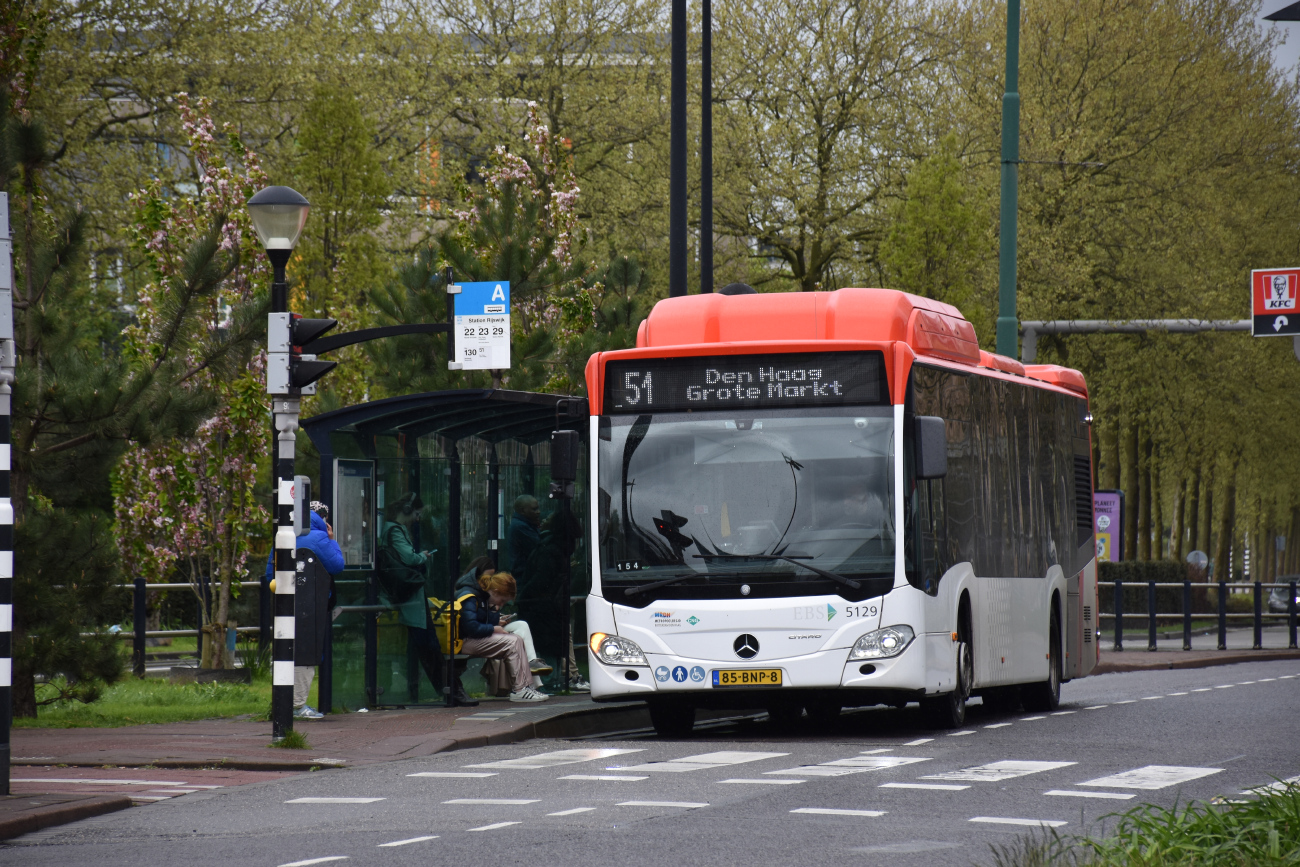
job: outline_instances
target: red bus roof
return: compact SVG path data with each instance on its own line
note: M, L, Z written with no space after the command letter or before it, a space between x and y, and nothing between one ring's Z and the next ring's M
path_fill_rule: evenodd
M637 350L622 351L632 355L680 355L715 354L726 344L767 344L768 351L779 351L773 343L815 351L819 344L878 343L905 343L915 354L1037 380L1087 397L1086 381L1079 371L1052 365L1022 365L1019 361L980 350L975 330L955 306L900 291L875 288L845 288L831 292L764 293L743 295L703 294L665 299L657 303L638 329ZM622 353L601 353L588 365L589 397L599 400L595 393L603 370L597 359L610 359Z

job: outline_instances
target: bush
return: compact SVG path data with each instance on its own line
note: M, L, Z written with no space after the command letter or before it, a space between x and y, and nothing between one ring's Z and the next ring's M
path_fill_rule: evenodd
M1169 560L1101 562L1099 580L1104 582L1123 581L1123 610L1125 615L1143 616L1148 612L1149 604L1147 583L1151 581L1158 583L1181 583L1189 577L1189 570L1185 564ZM1157 614L1181 613L1183 609L1182 588L1165 588L1157 587ZM1104 587L1099 589L1099 605L1102 613L1114 613L1114 588ZM1212 611L1208 605L1203 586L1193 587L1192 611Z

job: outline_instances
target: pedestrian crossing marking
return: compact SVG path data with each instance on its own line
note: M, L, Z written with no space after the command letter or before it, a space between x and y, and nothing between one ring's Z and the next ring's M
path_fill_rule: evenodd
M838 767L850 767L863 768L871 770L893 768L932 760L926 757L878 756L859 756L851 758L829 761L821 764L825 766Z
M288 800L283 803L289 804L368 804L386 799L382 797L302 797L296 799Z
M1266 794L1273 791L1284 791L1288 788L1293 786L1300 785L1300 776L1294 776L1286 779L1277 781L1264 785L1247 789L1239 793L1245 795L1259 795Z
M538 802L538 799L515 799L493 798L463 798L444 801L443 804L454 805L509 805L513 806L526 805Z
M1049 790L1043 794L1050 796L1061 796L1076 797L1096 799L1106 799L1125 800L1134 798L1136 794L1128 793L1098 792L1089 792L1065 790Z
M1077 763L1070 762L1020 761L1008 760L932 775L924 776L920 779L989 782L994 782L1070 766Z
M882 783L878 788L893 788L912 789L931 790L954 791L965 790L971 787L966 784L913 783L899 782Z
M473 778L478 779L496 776L497 772L419 772L406 775L410 777L443 778Z
M776 785L787 785L800 784L807 781L800 779L753 779L738 778L723 780L718 782L725 784L753 784Z
M816 766L802 766L764 772L765 775L780 776L784 775L806 777L835 777L868 772L875 769L866 767L829 767L822 765Z
M778 752L734 751L720 751L711 753L699 754L661 762L652 762L639 765L617 768L623 771L677 772L683 772L727 766L787 756L790 753Z
M608 748L604 749L572 749L546 752L526 757L467 765L464 767L475 768L542 769L561 765L585 762L644 751L643 748L632 749L626 748Z
M591 775L574 774L557 778L561 780L600 781L639 781L649 779L645 776L615 775Z
M549 816L566 816L579 814L596 810L596 808L588 807L579 807L547 814Z
M1125 788L1145 790L1155 790L1187 782L1221 772L1224 769L1214 768L1150 765L1116 774L1087 781L1077 784L1083 786L1093 786L1105 788Z
M616 806L655 807L693 809L708 807L709 803L691 802L649 801L629 801L620 803Z

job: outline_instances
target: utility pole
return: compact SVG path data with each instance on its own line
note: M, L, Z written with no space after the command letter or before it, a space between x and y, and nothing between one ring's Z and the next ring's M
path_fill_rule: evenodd
M13 323L12 292L13 287L12 244L9 216L8 194L0 191L0 796L10 795L10 780L12 697L14 546L14 517L10 488L12 387L15 380L16 352Z
M700 253L700 293L713 293L713 205L711 59L711 0L703 0L702 7L701 170Z
M1020 0L1007 0L1007 18L1005 92L1003 98L1001 158L1001 199L999 277L999 312L996 329L996 350L998 354L1014 359L1017 354L1017 229L1020 100L1018 90L1018 72Z
M673 0L671 12L670 143L670 204L669 297L685 296L687 292L687 176L686 102L687 80L686 43L687 24L686 0Z

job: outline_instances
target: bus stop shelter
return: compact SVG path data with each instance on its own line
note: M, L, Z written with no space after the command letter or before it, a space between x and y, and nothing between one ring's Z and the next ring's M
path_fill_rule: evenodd
M557 430L576 430L586 454L588 409L586 399L497 389L469 389L418 394L364 403L317 415L301 423L321 457L316 498L330 506L335 538L344 553L345 570L335 578L334 616L319 675L320 709L432 704L444 701L425 676L396 610L384 604L375 569L389 509L413 492L425 506L409 530L415 549L433 551L426 567L426 597L446 599L451 585L477 556L491 556L500 570L526 573L531 549L554 521L557 505L549 499L551 434ZM529 614L539 654L554 661L564 649L557 626L564 614L558 598L549 617ZM572 533L577 546L571 557L571 598L585 597L590 579L588 548L582 532ZM540 503L541 525L529 534L513 507L520 498L535 497ZM588 480L580 473L571 507L574 517L588 515ZM575 635L585 635L580 604L573 609ZM474 692L473 668L465 683Z

